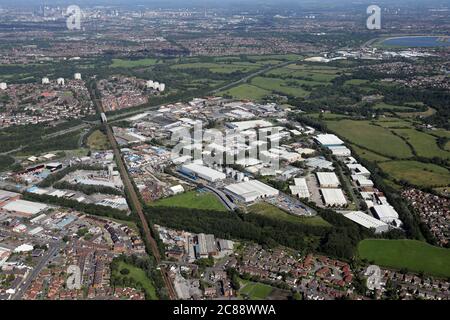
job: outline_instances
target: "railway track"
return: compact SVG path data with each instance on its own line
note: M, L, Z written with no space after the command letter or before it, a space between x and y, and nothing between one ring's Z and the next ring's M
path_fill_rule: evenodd
M123 160L116 140L115 139L112 128L108 123L104 123L106 130L108 139L113 150L117 165L125 187L128 192L128 200L132 208L137 214L141 223L143 231L143 236L146 242L150 247L151 252L155 259L158 266L161 262L161 258L157 243L152 235L140 201L137 194ZM162 267L160 269L170 300L176 300L177 296L172 282L171 281L166 268ZM97 99L93 99L100 114L104 112L102 106Z

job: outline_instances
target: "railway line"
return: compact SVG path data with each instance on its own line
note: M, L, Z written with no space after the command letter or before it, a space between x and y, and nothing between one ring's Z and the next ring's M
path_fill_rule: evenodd
M102 121L105 126L108 139L113 150L117 165L125 187L128 193L127 197L132 209L137 213L143 229L143 236L146 242L150 247L151 252L159 266L161 262L161 258L157 243L152 235L140 201L125 165L123 160L116 140L115 139L111 126L107 122L105 114L101 105L97 99L94 99L94 103L96 104L98 111L102 116ZM170 299L173 300L177 299L176 292L166 269L161 266L160 270Z

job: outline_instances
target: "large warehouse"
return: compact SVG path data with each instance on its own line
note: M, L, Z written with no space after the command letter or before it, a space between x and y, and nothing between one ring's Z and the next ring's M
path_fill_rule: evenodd
M310 193L305 178L294 178L294 184L296 185L290 186L291 193L294 195L299 197L300 198L310 198Z
M338 178L335 173L331 172L317 172L316 175L319 182L320 187L323 188L336 188L340 186L340 183Z
M17 200L10 202L3 206L1 209L11 213L16 214L22 216L31 216L36 214L47 209L49 207L45 204L39 203L22 200Z
M328 189L320 189L324 202L326 206L336 206L341 207L347 205L347 202L345 197L344 194L341 189L337 189L332 188Z
M340 146L344 144L344 142L339 138L335 135L331 134L320 134L315 137L315 138L317 142L323 146L327 147Z
M211 182L214 182L222 180L226 178L225 174L221 172L202 165L201 165L190 163L191 164L186 164L181 167L181 171L190 175L192 175Z
M228 185L230 186L225 187L225 192L234 198L245 203L252 202L262 198L278 196L279 191L257 180L251 180L244 182Z
M392 206L388 205L384 204L386 205L376 205L371 208L372 211L377 218L382 221L388 223L399 223L399 216L398 214Z
M375 233L380 233L385 232L389 230L389 225L386 223L382 221L378 220L371 216L363 212L359 211L351 211L353 212L344 213L345 217L366 228L375 230Z

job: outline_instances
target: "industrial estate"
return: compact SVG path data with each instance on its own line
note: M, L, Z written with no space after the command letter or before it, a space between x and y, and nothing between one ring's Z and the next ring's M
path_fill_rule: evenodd
M450 106L450 8L437 2L409 7L408 1L384 4L384 28L374 31L359 23L367 18L366 5L338 5L339 19L332 10L308 5L269 5L260 11L255 3L236 8L225 4L200 8L186 4L176 9L134 5L85 7L81 29L66 29L67 12L56 5L29 5L25 10L12 4L0 7L6 23L0 27L0 300L336 300L448 300L450 296ZM409 26L412 22L422 26L420 38Z

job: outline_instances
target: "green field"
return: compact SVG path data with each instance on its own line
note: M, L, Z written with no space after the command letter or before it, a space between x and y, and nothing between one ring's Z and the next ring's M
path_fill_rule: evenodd
M255 86L246 84L243 84L236 87L234 87L224 92L223 92L219 94L225 95L223 94L229 95L237 99L244 99L259 100L266 96L270 95L271 93L270 91L259 88Z
M380 163L379 165L383 171L398 181L404 180L414 185L426 187L435 187L446 186L450 184L450 172L445 168L432 164L423 163L415 161L390 161Z
M128 277L133 279L137 282L141 284L142 288L146 293L146 297L152 300L158 300L157 293L156 295L156 290L152 281L147 276L143 270L139 268L119 260L118 270L113 271L115 276L123 278ZM123 269L129 269L129 274L123 275L119 272Z
M260 67L259 65L248 63L243 64L235 63L227 63L223 64L219 63L198 62L194 63L189 63L173 65L169 68L178 70L199 69L208 69L210 72L228 74L239 71L245 73L252 71Z
M119 59L112 59L112 62L111 67L114 68L127 68L144 67L151 66L157 63L157 59L146 58L148 59L131 60Z
M340 121L326 121L327 126L338 135L343 137L352 143L366 148L377 153L390 157L407 158L412 156L412 152L408 145L399 137L396 136L387 129L377 126L371 124L367 121L342 120Z
M267 298L271 293L273 291L273 287L270 286L265 284L243 280L241 278L240 282L241 284L241 288L238 293L242 296L246 296L247 297L251 300L263 300Z
M383 102L379 102L381 103L377 103L372 107L375 109L383 109L395 111L414 111L414 108L402 106L387 104Z
M368 80L358 79L353 79L345 81L344 85L360 85L369 83L369 81Z
M86 145L92 150L106 150L110 148L108 140L106 135L99 130L95 130L87 139Z
M288 95L299 97L304 97L310 93L300 87L300 83L295 80L285 80L276 78L256 77L251 80L251 84L258 87L266 90L275 91Z
M211 193L205 192L190 191L182 194L177 195L159 200L150 204L150 205L164 207L179 207L204 210L226 211L226 209L217 197Z
M282 210L268 203L264 202L253 204L250 208L250 212L278 220L281 220L293 223L307 224L311 225L322 226L331 226L327 221L323 220L320 216L310 217L303 217L295 216L285 212Z
M359 156L360 157L369 161L378 162L386 161L391 160L388 158L380 155L364 149L354 145L350 145L352 148Z
M450 153L439 148L436 141L436 138L430 135L414 129L396 129L395 132L406 139L413 147L419 157L431 158L436 157L444 159L450 159Z
M450 277L450 250L448 249L432 246L424 242L413 240L364 240L359 243L358 248L359 256L381 266L390 267L397 269L406 268L409 270L417 272L423 272L427 274L444 277Z

